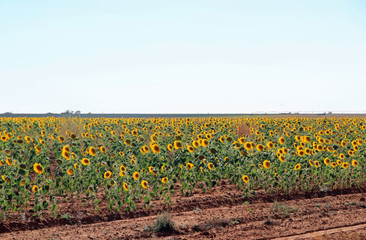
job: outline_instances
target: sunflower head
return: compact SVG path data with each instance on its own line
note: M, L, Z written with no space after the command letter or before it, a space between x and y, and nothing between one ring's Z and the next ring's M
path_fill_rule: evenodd
M208 163L208 167L211 171L212 170L214 169L214 166L212 162Z
M242 178L242 180L246 183L250 182L249 181L249 177L247 175L243 175Z
M265 169L269 169L271 164L270 165L270 161L266 160L263 162L263 166Z
M133 178L136 180L138 180L140 175L139 172L134 172L133 174Z
M359 164L357 160L352 160L352 165L353 167L357 167Z
M183 149L183 145L181 141L174 141L174 148L177 149Z
M72 176L74 173L75 172L71 169L68 169L67 172L68 175Z
M38 163L35 163L33 167L34 171L39 174L42 174L44 171L44 169L42 165Z
M38 192L39 191L39 187L37 185L33 185L32 190L34 193Z
M129 188L127 183L123 182L123 187L125 191L129 191Z
M89 165L90 164L90 160L87 158L83 158L81 161L82 164L85 165Z
M300 163L299 163L295 165L294 170L296 171L301 169L301 167Z
M62 155L66 160L70 160L70 152L68 151L62 151Z
M169 178L165 177L161 179L161 181L164 185L168 180L168 179Z
M342 164L342 168L346 169L347 168L349 167L349 163L347 162L343 162Z
M160 153L160 149L158 145L155 144L151 146L153 153L158 154Z
M106 171L104 174L104 178L106 178L106 179L111 177L112 174L111 171Z
M193 169L194 165L193 164L188 162L187 164L186 162L186 166L189 170Z
M141 183L141 186L146 189L148 185L147 181L143 180Z

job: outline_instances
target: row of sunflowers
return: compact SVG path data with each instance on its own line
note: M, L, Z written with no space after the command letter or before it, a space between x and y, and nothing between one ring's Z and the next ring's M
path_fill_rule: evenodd
M209 190L221 180L226 179L243 191L244 195L254 194L259 188L269 193L278 192L290 193L294 191L317 191L359 186L365 183L366 179L365 169L366 119L360 118L168 118L123 118L119 119L99 118L48 118L0 118L0 206L2 217L11 211L21 211L32 206L35 212L49 210L54 213L57 208L56 197L62 195L77 196L84 195L97 211L100 201L97 197L98 192L104 192L110 211L132 211L136 209L136 202L142 202L148 206L153 199L163 199L166 204L171 204L171 196L178 190L185 196L192 194L197 187L204 192Z

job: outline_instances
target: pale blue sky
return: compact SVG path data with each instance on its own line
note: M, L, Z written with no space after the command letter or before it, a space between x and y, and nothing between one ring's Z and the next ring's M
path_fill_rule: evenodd
M329 111L366 112L366 0L301 0L216 1L212 0L128 1L79 1L75 0L53 1L33 1L0 0L0 72L1 94L0 112L29 113L61 112L67 109L101 113L241 113L262 112Z

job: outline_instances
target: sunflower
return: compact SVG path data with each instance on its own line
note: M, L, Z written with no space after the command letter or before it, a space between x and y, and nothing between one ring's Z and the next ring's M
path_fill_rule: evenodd
M337 161L337 165L341 165L342 163L342 161L338 159Z
M214 168L214 167L213 163L209 162L211 163L208 163L208 168L211 170L215 169Z
M10 166L12 166L13 162L9 157L6 157L6 163Z
M153 153L158 154L160 153L160 149L158 145L155 144L151 146Z
M245 148L248 152L252 147L252 146L250 142L246 142L244 145Z
M71 133L69 136L69 138L73 139L73 140L77 137L75 133Z
M103 154L104 152L105 154L106 150L104 146L100 146L99 149Z
M186 165L186 166L189 170L193 169L194 165L191 163L187 162Z
M70 152L66 151L62 151L62 155L66 160L70 160Z
M197 141L193 141L192 144L194 148L198 148L199 146L199 142Z
M270 161L266 160L263 162L263 166L265 169L269 169L271 164L270 165Z
M235 141L233 143L233 147L236 147L234 148L239 149L241 145L239 145L241 144Z
M75 172L71 169L68 169L67 172L68 175L72 176L74 173Z
M148 185L147 181L143 180L141 183L141 186L146 189Z
M119 174L119 176L123 177L127 176L125 174L125 172L120 171Z
M173 149L173 145L172 144L168 144L167 147L168 151L172 151Z
M203 139L202 141L202 145L203 147L207 147L209 143L210 142L206 139Z
M359 164L357 160L352 160L352 165L353 167L357 167Z
M122 164L119 169L120 169L121 172L125 172L126 170L126 168L124 164Z
M39 146L35 146L34 149L35 149L37 154L41 152L41 148Z
M347 162L343 162L342 164L342 168L346 169L347 168L349 167L349 163Z
M126 146L130 146L131 142L131 140L130 139L126 139L125 138L124 143Z
M345 156L342 152L339 156L339 157L342 161L345 157Z
M27 143L30 143L31 139L29 136L25 136L24 138Z
M264 150L264 146L262 144L258 144L256 147L257 151L263 151Z
M243 175L242 178L245 183L248 183L249 181L249 177L247 175Z
M194 148L190 145L187 145L187 149L190 153L194 152Z
M22 180L20 183L21 186L25 186L26 182L25 180Z
M66 146L63 146L62 151L70 152L70 147L68 145L64 145Z
M149 172L155 176L156 176L156 173L154 171L154 167L153 166L149 166L149 169L148 167Z
M88 153L92 156L96 156L97 151L96 150L92 145L90 148L89 146Z
M42 174L44 171L44 169L42 165L38 163L35 163L33 167L34 171L39 174Z
M320 165L318 161L314 161L314 165L316 168L320 166L318 165Z
M82 164L85 165L89 165L90 164L90 160L87 158L83 158L81 161Z
M298 155L301 157L305 155L305 151L304 150L300 150L299 152L298 150Z
M74 166L75 169L79 169L77 168L79 167L77 163L75 163Z
M64 137L60 136L58 136L58 140L61 144L62 143L65 141Z
M163 165L162 167L161 165L161 170L162 172L165 171L166 167Z
M310 159L309 158L309 163L312 167L314 165L313 161Z
M119 154L122 158L124 155L125 154L121 151L119 151Z
M174 148L177 149L183 149L183 145L181 141L174 141Z
M144 154L146 153L144 147L142 147L144 146L140 147L140 151L143 155Z
M285 142L285 141L284 137L280 137L278 141L282 146Z
M281 153L278 157L281 162L285 162L285 158Z
M39 187L37 185L33 185L32 190L34 193L38 192L39 191Z
M149 152L149 148L145 145L142 147L144 152L147 153Z
M9 178L5 175L2 175L2 179L8 183L10 183L11 182ZM1 188L0 187L0 189L1 189Z
M296 171L301 169L301 167L300 163L299 163L295 165L294 170Z
M169 178L165 177L161 179L161 181L164 185L168 180L168 179Z
M327 165L331 164L330 163L330 159L329 158L325 158L324 160L324 164Z
M337 167L339 165L335 162L332 162L331 165L333 168Z
M123 182L123 187L125 191L129 191L129 188L127 183Z
M110 178L112 174L111 171L106 171L104 174L104 178Z
M140 175L139 172L134 172L133 174L133 178L136 180L138 180Z

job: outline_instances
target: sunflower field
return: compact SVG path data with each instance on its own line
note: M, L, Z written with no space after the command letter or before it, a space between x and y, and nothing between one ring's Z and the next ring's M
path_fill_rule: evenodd
M224 179L235 185L242 191L244 196L250 196L260 189L270 193L285 193L315 191L325 191L359 186L366 183L365 155L366 133L366 119L361 118L179 118L59 118L49 117L45 118L0 118L0 219L6 218L10 212L20 212L30 208L36 213L47 209L52 214L56 213L58 207L57 196L85 197L98 212L100 201L96 194L104 193L110 212L135 211L137 202L149 206L152 200L162 199L167 205L171 204L171 196L178 193L184 196L190 196L196 188L205 193Z

